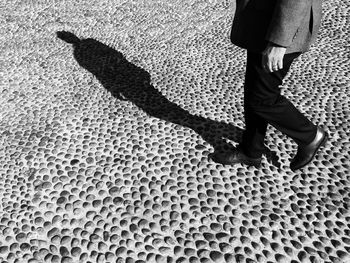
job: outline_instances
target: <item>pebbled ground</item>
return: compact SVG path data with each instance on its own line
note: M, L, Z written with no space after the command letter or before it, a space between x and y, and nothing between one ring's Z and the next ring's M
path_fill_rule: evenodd
M3 0L0 7L0 262L248 262L278 263L283 262L350 262L350 142L349 15L350 1L323 0L323 21L317 42L293 64L283 86L283 93L315 123L325 127L330 135L330 141L309 166L293 174L288 163L297 149L292 140L270 127L266 140L268 150L261 169L242 165L224 166L207 158L215 150L229 150L238 144L244 126L242 102L245 52L229 43L229 32L234 10L234 1L169 0L33 1Z

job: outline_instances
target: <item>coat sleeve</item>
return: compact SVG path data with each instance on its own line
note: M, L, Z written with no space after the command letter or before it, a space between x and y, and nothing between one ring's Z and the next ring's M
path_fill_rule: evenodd
M306 14L310 13L311 0L277 0L276 4L270 24L266 36L266 40L280 46L289 47L291 44L296 33L302 22Z

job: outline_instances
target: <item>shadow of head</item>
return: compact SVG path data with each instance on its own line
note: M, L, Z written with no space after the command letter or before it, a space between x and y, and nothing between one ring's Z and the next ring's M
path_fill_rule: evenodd
M74 56L79 65L93 74L101 83L108 90L119 99L123 100L128 99L128 95L131 95L138 91L141 92L150 86L150 73L130 62L124 57L122 53L92 38L80 39L72 33L65 31L57 31L57 37L62 40L74 46ZM123 98L119 96L123 94Z

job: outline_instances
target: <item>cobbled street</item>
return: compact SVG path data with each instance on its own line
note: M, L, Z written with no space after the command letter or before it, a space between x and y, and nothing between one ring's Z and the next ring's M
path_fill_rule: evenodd
M215 151L229 151L238 145L244 128L243 92L246 52L230 43L229 35L236 1L220 0L97 0L20 0L3 0L0 4L0 263L16 262L33 263L45 262L192 263L200 262L289 263L350 263L350 81L349 0L324 0L322 25L316 43L293 63L281 90L312 122L328 130L330 139L309 166L295 172L290 171L289 164L297 149L296 143L269 125L266 140L266 151L260 168L238 164L233 166L218 164L208 157Z

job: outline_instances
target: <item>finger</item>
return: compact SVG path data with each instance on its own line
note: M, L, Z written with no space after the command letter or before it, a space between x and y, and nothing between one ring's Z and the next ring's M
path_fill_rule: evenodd
M282 58L278 60L278 68L279 70L283 68L283 58Z
M273 61L273 65L272 68L273 66L273 71L278 71L280 68L280 63L278 62L281 62L277 59Z
M269 72L273 72L274 71L273 66L273 61L274 60L270 59L268 61L268 68Z
M276 61L273 66L273 70L276 71L278 71L280 68L279 69L279 65Z

